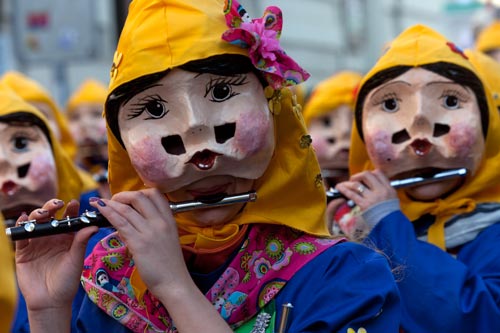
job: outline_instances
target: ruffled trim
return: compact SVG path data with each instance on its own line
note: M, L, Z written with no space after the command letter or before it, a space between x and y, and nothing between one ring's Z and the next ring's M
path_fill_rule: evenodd
M287 55L280 45L279 40L281 34L283 18L281 10L277 7L273 6L267 7L262 17L255 19L250 19L246 13L245 9L236 1L226 0L226 8L225 12L226 22L230 29L223 33L222 39L232 44L240 47L249 49L249 56L253 64L258 70L262 71L264 77L271 87L277 89L298 84L307 80L311 75L299 66L292 58Z

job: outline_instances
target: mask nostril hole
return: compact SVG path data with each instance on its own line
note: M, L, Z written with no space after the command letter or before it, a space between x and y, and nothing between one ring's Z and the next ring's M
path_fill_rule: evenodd
M173 155L181 155L185 153L187 153L186 152L182 139L179 135L170 135L172 136L163 137L161 140L163 146L166 152Z
M410 139L410 135L408 133L405 129L402 130L393 134L392 139L392 143L397 144L399 144Z
M446 134L450 131L450 126L448 125L436 123L434 127L433 136L436 137L442 136Z
M236 123L232 122L234 123L227 123L223 125L215 126L214 127L216 142L220 144L224 143L235 135L235 131Z
M28 172L30 167L30 163L28 163L27 164L20 166L17 170L19 179L20 178L25 178Z

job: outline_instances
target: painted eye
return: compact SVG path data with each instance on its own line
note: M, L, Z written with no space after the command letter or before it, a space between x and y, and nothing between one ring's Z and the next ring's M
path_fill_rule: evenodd
M14 138L13 139L12 141L14 149L16 151L22 152L27 150L29 145L29 139L23 136L19 136Z
M391 113L395 112L399 110L399 104L397 99L393 98L391 98L384 100L382 103L382 107L384 111Z
M214 85L212 89L211 96L213 101L218 102L222 102L228 99L234 95L232 92L232 88L230 84L226 83L222 82L224 83L219 83Z
M167 110L166 110L164 105L158 100L152 100L147 102L144 106L144 108L149 115L153 118L157 119L162 117L166 114Z
M449 95L447 96L445 96L444 99L443 103L445 108L453 110L456 109L458 109L460 105L460 102L457 96Z
M324 127L330 127L331 125L331 119L328 117L324 117L320 120L322 120L322 123Z

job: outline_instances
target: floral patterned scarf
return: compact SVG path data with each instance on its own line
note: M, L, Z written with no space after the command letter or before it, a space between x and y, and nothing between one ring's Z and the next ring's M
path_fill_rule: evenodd
M249 233L235 257L206 295L227 322L234 329L240 326L253 317L276 296L297 271L325 250L345 239L338 239L320 238L305 234L284 226L257 224L251 226ZM109 315L134 332L177 332L166 310L157 298L148 291L140 298L136 295L130 281L131 276L135 269L132 257L118 235L114 233L101 240L85 261L81 282L91 300Z

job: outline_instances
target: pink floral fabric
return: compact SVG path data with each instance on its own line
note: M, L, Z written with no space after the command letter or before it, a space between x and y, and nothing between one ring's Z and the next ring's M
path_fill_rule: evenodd
M282 226L274 225L253 225L237 255L206 295L221 315L234 329L240 326L254 316L278 294L295 273L311 260L328 248L344 240L342 239L325 239L307 235ZM140 300L134 293L134 289L130 282L130 278L135 268L132 257L116 232L103 239L85 260L82 284L91 300L112 317L134 332L177 332L164 306L151 293L146 292Z
M281 10L276 6L267 7L262 17L255 19L250 19L247 15L245 10L236 0L226 0L225 12L226 22L230 29L223 33L222 39L232 44L249 49L249 56L254 66L263 73L266 80L272 88L276 89L301 83L309 78L310 74L299 66L292 58L287 55L280 45L279 40L282 28L283 19Z

